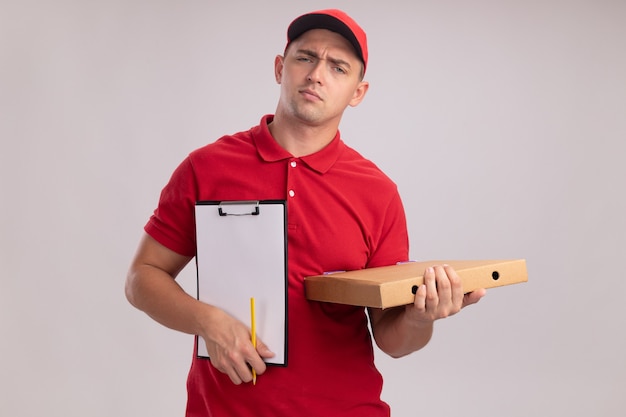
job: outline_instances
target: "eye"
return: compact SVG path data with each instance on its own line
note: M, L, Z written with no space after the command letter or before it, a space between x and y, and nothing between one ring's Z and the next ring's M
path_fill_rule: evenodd
M300 62L312 62L312 59L310 57L304 56L300 56L296 57L296 60Z
M334 68L333 66L334 71L340 74L345 74L347 73L345 69L339 66L335 66Z

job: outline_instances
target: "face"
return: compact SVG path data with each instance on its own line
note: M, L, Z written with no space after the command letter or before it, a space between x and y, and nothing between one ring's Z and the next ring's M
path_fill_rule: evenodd
M281 85L281 93L277 112L296 118L300 121L312 125L318 125L331 122L338 124L345 109L349 106L356 106L361 102L368 88L368 83L361 80L362 64L350 43L339 34L323 29L309 30L292 42L287 49L284 57L278 56L275 61L275 74L277 82Z

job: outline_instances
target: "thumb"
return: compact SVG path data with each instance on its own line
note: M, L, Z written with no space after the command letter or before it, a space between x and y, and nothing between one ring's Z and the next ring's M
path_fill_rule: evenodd
M468 293L464 295L463 303L463 307L465 307L469 305L477 303L480 299L486 295L486 290L484 289L479 289L472 292Z
M275 356L275 353L271 351L267 345L261 340L257 338L257 347L256 349L258 354L263 358L270 358Z

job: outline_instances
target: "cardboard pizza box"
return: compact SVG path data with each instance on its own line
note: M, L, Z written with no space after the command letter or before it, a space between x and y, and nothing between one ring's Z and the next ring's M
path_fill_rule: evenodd
M527 274L526 263L523 258L513 260L445 260L414 262L410 262L389 266L342 272L327 273L322 275L306 277L304 282L307 299L317 301L329 302L368 307L386 308L413 303L417 287L423 284L423 275L426 268L430 266L447 264L453 267L461 279L463 286L464 294L482 288L490 288L526 282L528 279Z

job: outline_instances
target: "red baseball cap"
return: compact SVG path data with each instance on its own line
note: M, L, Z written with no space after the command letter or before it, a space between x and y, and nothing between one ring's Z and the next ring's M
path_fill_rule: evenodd
M295 19L289 26L287 32L287 47L294 40L306 32L313 29L326 29L338 33L348 40L354 48L357 55L363 63L364 67L364 72L367 65L368 54L366 34L362 28L349 16L343 11L336 9L326 9L305 14Z

